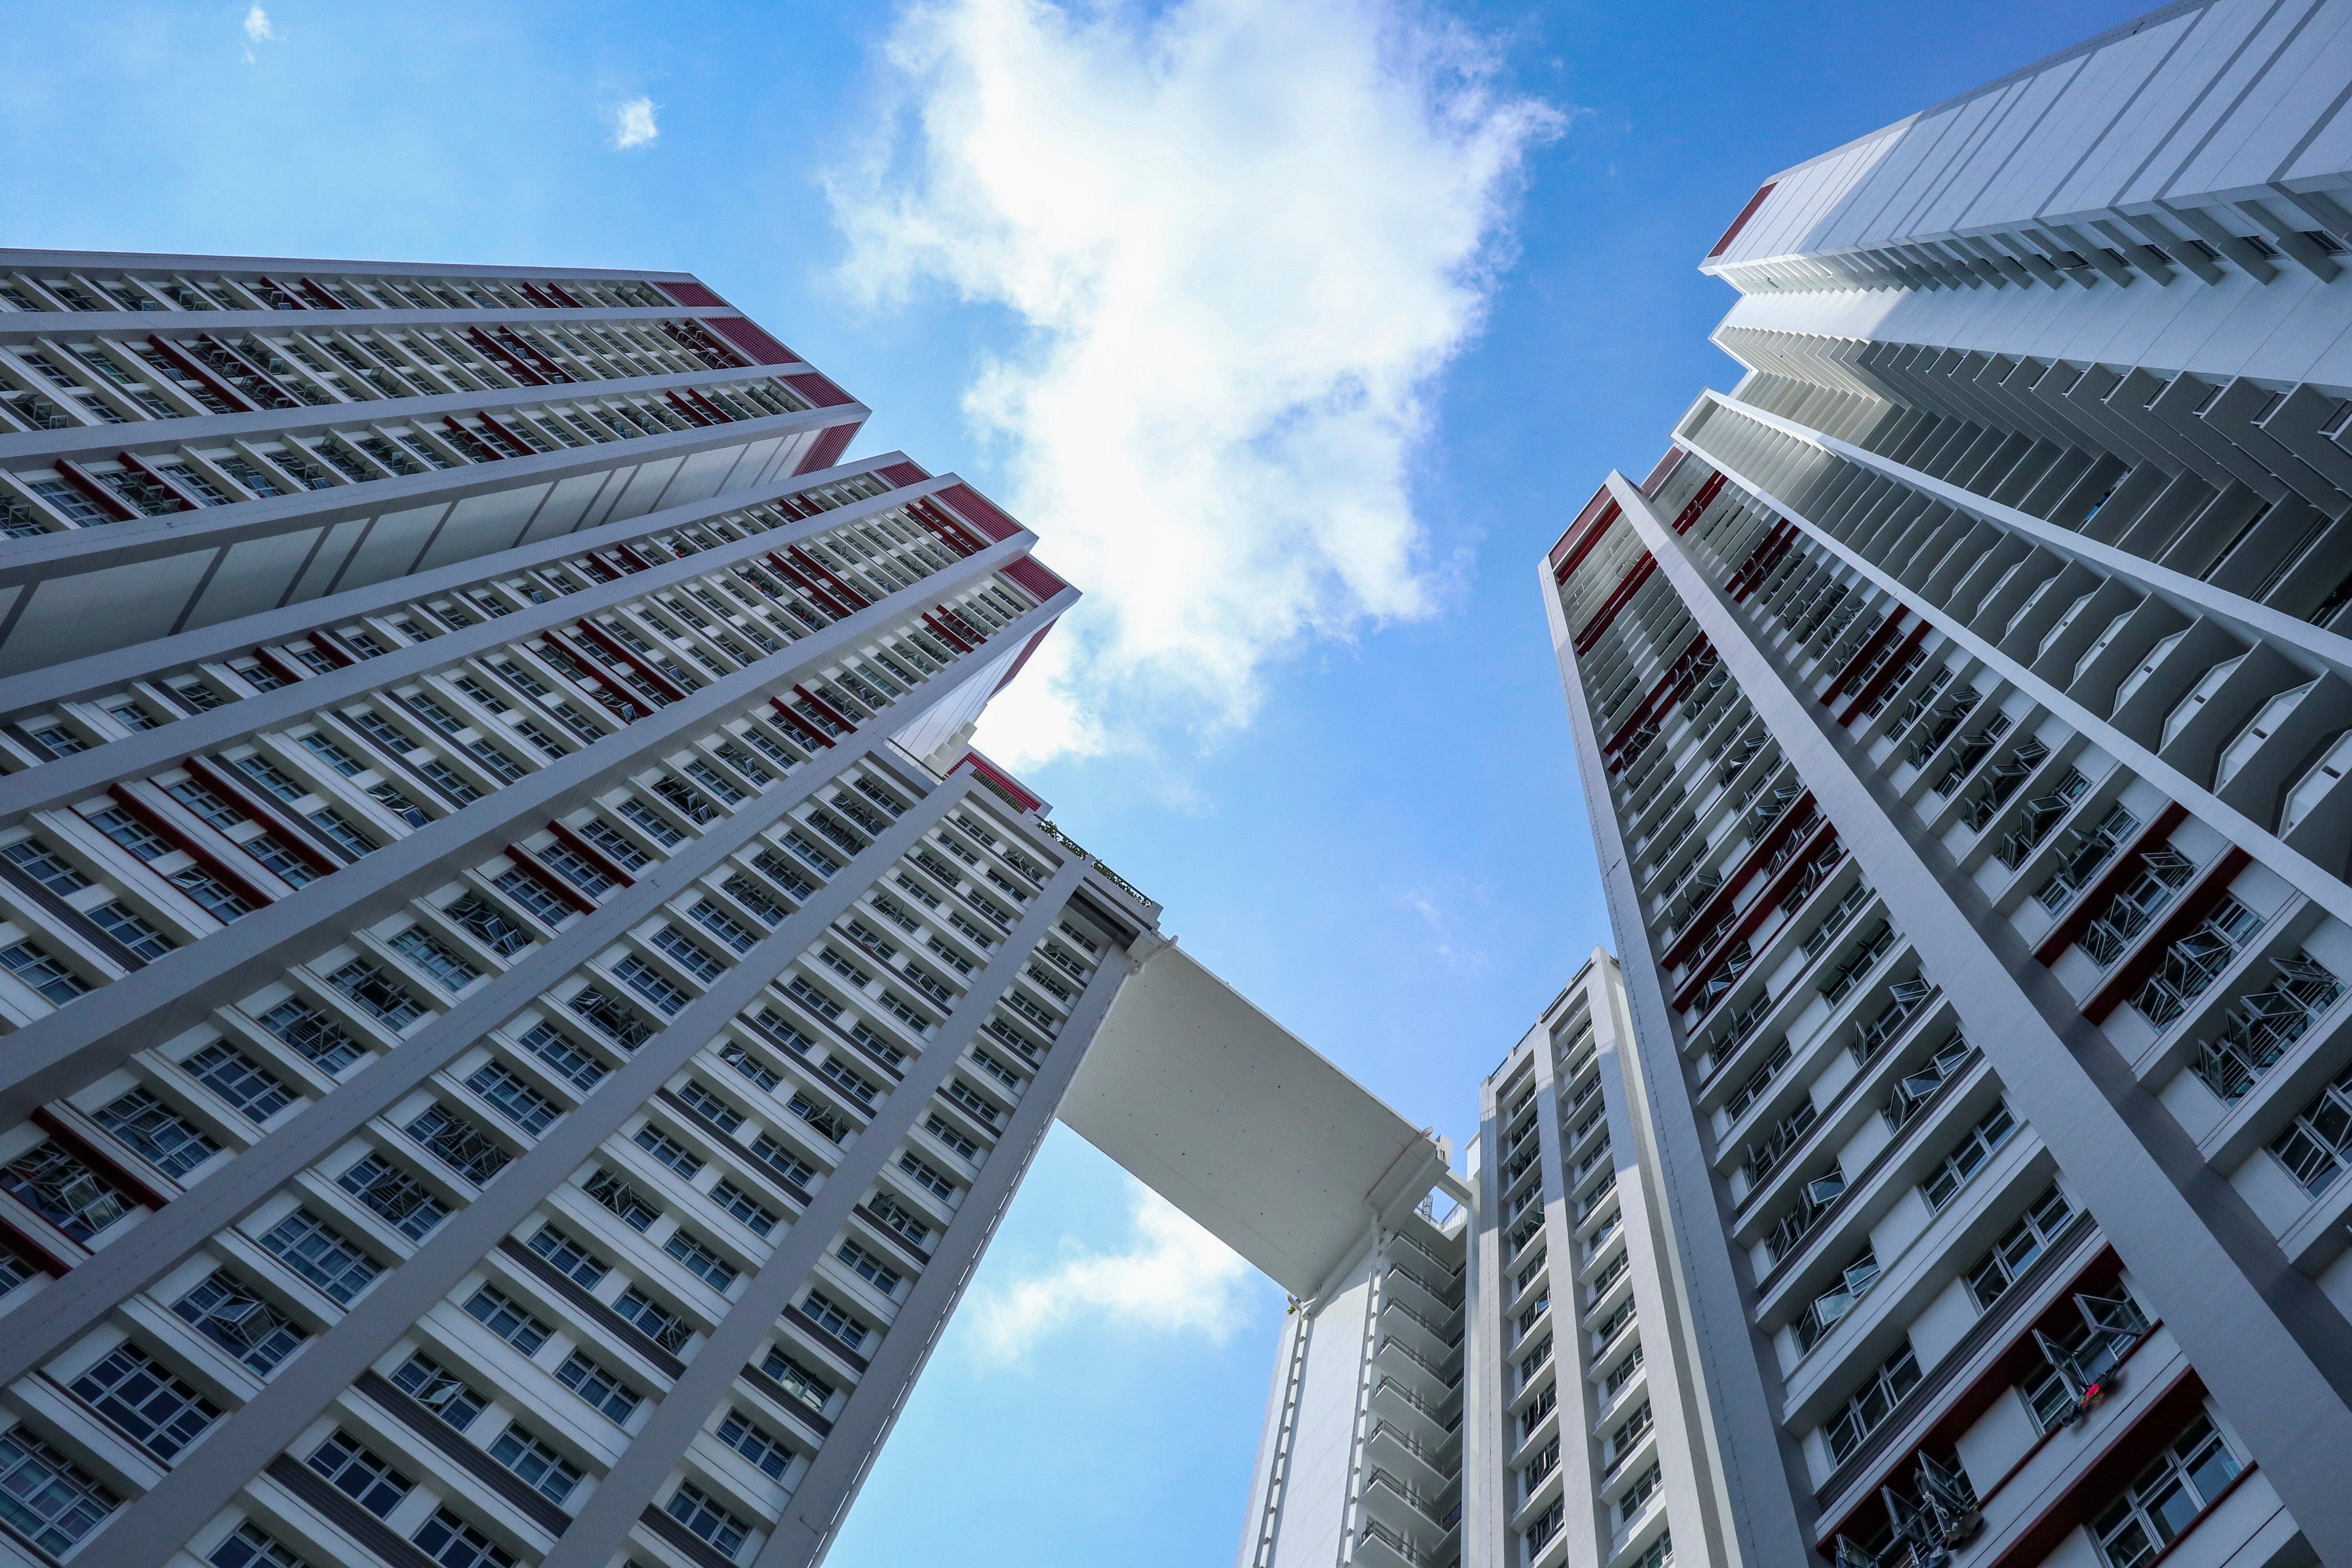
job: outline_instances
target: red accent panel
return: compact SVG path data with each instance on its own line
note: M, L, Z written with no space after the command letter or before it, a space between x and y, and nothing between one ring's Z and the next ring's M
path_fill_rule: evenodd
M853 405L856 400L826 377L814 371L781 378L787 384L818 408Z
M1549 552L1556 583L1565 583L1620 513L1605 485L1587 504Z
M2112 1501L2132 1479L2201 1410L2207 1391L2194 1371L2187 1371L2143 1413L2138 1421L2115 1439L2108 1450L2082 1472L2079 1479L2015 1542L1990 1568L2021 1568L2046 1561L2078 1526ZM2233 1488L2256 1468L2251 1461L2225 1491Z
M1653 717L1670 711L1689 689L1693 669L1706 652L1711 651L1711 645L1701 633L1678 655L1666 672L1604 745L1604 752L1614 753L1638 727Z
M514 449L513 456L521 457L537 455L538 449L521 438L486 411L478 416L484 426L494 433Z
M1857 692L1838 718L1840 726L1850 724L1895 680L1909 655L1922 644L1929 628L1928 624L1922 620L1913 625L1901 642Z
M835 743L831 738L809 724L805 719L795 713L780 699L771 697L772 706L789 729L806 744L831 749Z
M2137 951L2123 962L2081 1009L2093 1023L2101 1023L2155 972L2166 949L2204 918L2219 902L2238 873L2252 860L2249 852L2234 845L2219 857L2211 868L2175 906L2171 911L2144 936Z
M128 1194L152 1210L162 1210L172 1197L76 1129L45 1105L33 1110L30 1119L47 1134L105 1175Z
M2162 845L2189 816L2186 807L2176 802L2168 802L2163 810L2110 864L2104 873L2078 896L2069 912L2045 936L2033 953L2036 961L2049 966L2083 936L2096 909L2102 908L2136 875L2139 858L2147 849Z
M159 335L150 335L148 343L184 374L200 382L237 411L259 411L260 405L168 340Z
M1742 602L1756 591L1793 546L1800 535L1796 526L1783 519L1776 524L1727 585L1727 592L1735 602Z
M306 861L323 878L343 868L341 861L312 841L308 825L298 822L205 757L189 756L183 763L191 775L206 788L239 808L268 829L291 851Z
M750 320L740 317L700 318L701 324L747 355L755 364L776 364L799 363L801 357ZM685 286L673 286L673 292ZM688 303L698 303L702 301L682 301Z
M525 384L533 386L548 384L546 378L514 353L512 350L478 328L467 328L467 335L476 348Z
M1850 658L1816 700L1822 705L1827 706L1835 700L1853 675L1864 667L1874 654L1895 636L1907 611L1898 605Z
M1719 494L1726 483L1725 475L1715 471L1701 485L1691 500L1677 516L1673 525L1674 532L1685 533L1699 519L1706 510Z
M803 685L795 684L793 691L809 703L820 713L840 726L845 731L854 731L857 727L856 723L840 710L812 693Z
M881 478L897 487L911 486L928 479L930 476L920 467L911 462L900 462L885 466L877 470Z
M1654 497L1666 478L1670 476L1687 450L1680 446L1671 446L1640 487L1644 497Z
M1054 623L1049 622L1045 626L1041 627L1029 638L1013 662L993 689L1001 692L1017 677L1050 631Z
M66 459L58 459L53 465L73 487L117 521L138 520L142 515L111 492L79 464Z
M969 766L977 773L994 783L1033 812L1042 809L1045 802L1024 787L1009 774L974 752L968 752L956 766Z
M685 700L687 693L633 650L590 620L583 619L575 625L580 633L611 655L636 670L672 701Z
M339 668L349 668L360 662L359 658L342 645L341 640L322 626L313 630L309 638L313 646L330 657Z
M960 556L968 556L986 547L987 542L949 511L926 499L908 503L908 510L945 542Z
M851 612L774 551L767 553L767 560L778 572L813 598L835 618L845 616Z
M827 427L819 433L808 454L795 469L795 474L807 474L835 467L859 426L854 424L844 424Z
M785 548L793 561L808 571L818 574L832 587L835 598L860 609L869 606L871 601L823 563L797 545L790 545Z
M667 294L677 303L697 308L730 308L727 301L698 281L652 282L651 286Z
M345 306L322 286L306 277L299 280L299 289L304 296L320 309L334 310L344 310Z
M558 899L581 913L593 913L599 906L519 845L509 844L506 849L507 856L523 874L554 894Z
M1770 182L1761 186L1748 201L1707 254L1707 258L1711 259L1720 255L1727 248L1776 188L1778 182Z
M938 493L938 498L992 541L1001 541L1022 530L1022 525L967 485L955 484Z
M37 1236L18 1226L11 1217L0 1214L0 1237L6 1238L0 1245L37 1267L50 1278L61 1278L69 1272L77 1259L58 1256L49 1249L58 1244L57 1240ZM69 1245L73 1245L68 1238L62 1238Z
M1819 813L1810 790L1790 804L1771 830L1749 849L1716 893L1692 917L1664 961L1669 968L1687 961L1711 924L1730 909L1741 890L1792 835L1803 828L1815 839L1824 834L1834 839L1834 830ZM1759 899L1748 907L1741 931L1751 931L1775 900ZM1695 973L1675 1003L1677 1009L1687 1006L1701 976ZM1782 864L1782 873L1811 857L1801 852ZM1816 855L1823 845L1820 842L1809 842L1804 847Z
M629 873L575 831L559 820L551 820L548 826L551 834L567 847L594 866L599 867L622 886L634 886L634 879Z
M1656 568L1655 557L1645 552L1628 572L1602 605L1576 637L1573 643L1574 652L1580 657L1590 651L1623 607L1647 581Z
M173 821L120 783L109 786L108 795L119 805L150 828L170 841L221 879L242 891L257 910L274 902L273 895L262 889L253 879L206 848Z
M710 416L681 396L675 389L664 392L665 399L693 426L699 427L708 426L715 423Z
M285 683L293 684L309 678L310 671L297 668L268 647L257 647L253 650L257 661L267 667Z
M311 308L304 303L299 289L289 289L265 275L260 275L256 279L258 283L288 299L289 302L286 309L303 310Z
M938 614L928 610L921 613L926 626L935 634L950 643L960 652L968 654L973 651L973 645L966 641L959 633L948 626L942 617L944 611Z
M1066 583L1031 557L1024 557L1003 569L1003 574L1029 593L1042 604L1067 586Z

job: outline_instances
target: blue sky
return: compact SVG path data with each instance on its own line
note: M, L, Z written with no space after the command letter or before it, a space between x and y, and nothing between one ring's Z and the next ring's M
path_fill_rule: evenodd
M1057 805L1057 821L1166 905L1168 931L1399 1109L1460 1141L1473 1130L1475 1084L1606 931L1533 564L1611 465L1644 472L1692 395L1737 374L1705 338L1729 299L1695 263L1769 174L2136 14L2121 0L1991 0L1959 9L1845 0L1422 7L1377 0L1179 0L1063 10L1011 0L790 5L138 5L18 6L0 37L0 240L27 246L676 268L694 270L879 410L856 451L901 447L935 469L957 468L1024 514L1089 597L982 736ZM1150 1207L1100 1155L1057 1129L834 1552L836 1565L881 1568L950 1553L964 1565L1222 1563L1234 1553L1282 1305L1279 1293Z

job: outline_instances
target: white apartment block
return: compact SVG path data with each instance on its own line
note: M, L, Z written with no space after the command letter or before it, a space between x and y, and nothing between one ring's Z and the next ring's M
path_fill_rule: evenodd
M1541 574L1620 954L1628 1027L1576 1032L1574 988L1495 1079L1479 1244L1534 1246L1536 1168L1556 1318L1563 1260L1613 1271L1600 1251L1566 1251L1601 1185L1653 1208L1622 1268L1653 1381L1670 1337L1681 1431L1653 1393L1665 1525L1635 1527L1597 1507L1620 1440L1604 1419L1565 1422L1560 1512L1522 1519L1552 1456L1521 1451L1469 1563L1624 1564L1668 1525L1677 1552L1742 1564L2099 1568L2352 1562L2352 4L2178 4L1774 177L1704 264L1741 293L1715 340L1748 369L1732 393L1701 396L1645 480L1613 474L1549 553ZM1515 1143L1523 1096L1573 1105L1585 1051L1596 1053L1603 1117ZM1608 1067L1613 1042L1639 1110L1620 1121ZM1509 1400L1524 1367L1497 1358L1486 1397Z

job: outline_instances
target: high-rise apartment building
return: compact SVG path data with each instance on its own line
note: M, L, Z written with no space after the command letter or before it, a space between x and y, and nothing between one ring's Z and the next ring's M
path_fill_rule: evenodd
M963 748L972 718L1076 595L1032 556L1033 537L971 489L893 455L838 462L865 410L689 276L5 251L0 284L0 1557L34 1563L393 1568L795 1568L820 1556L1133 960L1155 949L1158 909L1045 823L1034 798Z
M1549 1335L1561 1385L1560 1453L1506 1424L1502 1505L1515 1510L1565 1471L1560 1503L1473 1533L1496 1564L1624 1563L1654 1547L1623 1500L1658 1486L1675 1552L1719 1563L1979 1568L2352 1561L2352 279L2351 5L2179 4L1774 177L1745 207L1705 263L1741 294L1715 339L1748 374L1693 405L1646 480L1612 474L1548 554L1542 576L1622 967L1627 1028L1578 1030L1593 983L1564 998L1493 1080L1479 1194L1501 1294L1537 1288L1524 1254L1547 1249L1551 1307L1510 1299L1505 1335ZM1639 1318L1657 1451L1608 1403L1617 1311ZM1605 1209L1613 1163L1629 1306L1566 1289L1563 1269L1622 1269L1576 1232ZM1532 1357L1489 1367L1489 1399L1521 1398ZM1622 1117L1609 1090L1612 1046L1639 1110ZM1657 1479L1608 1479L1625 1443ZM1570 1116L1596 1067L1599 1118Z

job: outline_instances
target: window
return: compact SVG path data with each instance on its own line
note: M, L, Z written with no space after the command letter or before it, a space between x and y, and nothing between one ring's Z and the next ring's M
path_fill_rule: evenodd
M481 1067L467 1079L467 1087L528 1134L536 1138L561 1116L562 1109L503 1065L493 1062Z
M493 885L528 913L551 930L559 928L575 913L562 900L534 877L518 868L510 868L493 879Z
M516 1560L447 1510L440 1508L415 1533L412 1541L442 1568L515 1568Z
M635 872L649 864L651 858L635 845L615 826L597 818L592 818L576 830L580 836L625 872ZM656 840L667 845L677 841L677 836L654 819L659 832Z
M649 1123L638 1127L633 1141L660 1163L671 1169L683 1179L690 1181L703 1169L703 1162L668 1134Z
M55 1006L62 1006L87 992L90 986L55 958L26 939L0 949L0 965Z
M608 1072L605 1067L552 1026L543 1021L535 1024L520 1037L517 1044L583 1093L593 1089Z
M513 1423L499 1435L488 1449L493 1458L514 1472L530 1486L559 1505L565 1501L583 1479L580 1471L518 1423Z
M440 1419L457 1431L467 1430L488 1405L486 1398L457 1376L421 1352L415 1353L393 1373L389 1381L438 1415Z
M134 1205L88 1166L53 1142L44 1142L0 1169L0 1184L71 1239L86 1243L132 1210Z
M1968 1285L1979 1308L1989 1310L2045 1249L2073 1215L2063 1194L2053 1185L2000 1237L1966 1276Z
M738 1278L738 1271L707 1244L681 1227L672 1233L664 1245L664 1251L721 1294L730 1289Z
M1653 1464L1636 1479L1619 1500L1620 1530L1631 1525L1640 1516L1647 1503L1662 1488L1662 1472L1660 1465Z
M829 1057L817 1064L819 1073L845 1091L867 1109L871 1109L878 1090L877 1087L843 1063Z
M158 1170L178 1181L218 1152L218 1146L185 1118L162 1102L152 1091L142 1088L131 1090L97 1111L94 1120Z
M425 1007L372 961L354 958L326 977L328 983L391 1030L398 1033L425 1015Z
M698 1079L689 1079L677 1090L679 1100L722 1131L730 1133L742 1124L743 1117L731 1105Z
M689 917L737 953L742 952L753 946L759 938L751 930L720 910L705 898L697 901L688 910ZM710 974L704 976L706 980L715 978L718 972L715 964Z
M719 1046L719 1058L738 1073L756 1084L764 1090L774 1090L782 1079L747 1047L738 1042L725 1041Z
M904 1278L855 1241L845 1241L837 1253L839 1260L886 1297L895 1298Z
M87 911L91 921L142 960L152 963L173 950L174 942L155 926L116 900L97 906Z
M448 1212L443 1203L425 1185L378 1152L362 1156L339 1179L339 1184L381 1218L412 1240L422 1240Z
M802 1304L803 1311L833 1336L854 1350L862 1347L867 1336L867 1330L822 1291L811 1290Z
M832 1385L789 1354L778 1349L771 1348L763 1361L761 1370L783 1387L788 1394L814 1412L821 1413L835 1391Z
M575 1239L552 1224L545 1224L528 1240L528 1246L575 1282L593 1289L609 1271L610 1266Z
M209 1556L214 1568L310 1568L310 1564L248 1521L244 1521Z
M782 1439L766 1429L739 1407L731 1407L716 1432L719 1441L735 1449L766 1475L781 1480L790 1467L793 1454Z
M204 867L194 865L170 875L167 879L184 893L210 916L225 925L252 911L254 905Z
M942 1200L951 1202L959 1190L955 1183L944 1174L911 1152L901 1152L898 1163L899 1169Z
M327 1074L335 1075L367 1054L366 1048L317 1008L301 1000L289 998L269 1009L256 1021Z
M172 852L172 847L142 823L120 807L108 807L91 814L89 820L117 844L143 861L152 861Z
M266 1376L308 1338L308 1332L263 1300L252 1287L233 1272L224 1268L214 1272L172 1307L175 1314L223 1347L255 1373Z
M412 926L392 937L387 945L451 993L460 992L481 976L481 972L460 957L452 948L420 927Z
M677 1352L691 1339L691 1328L681 1316L658 1304L633 1285L614 1303L615 1310L668 1352Z
M553 1329L495 1286L484 1284L466 1301L464 1310L500 1339L506 1341L526 1357L533 1356L554 1332Z
M641 1398L611 1373L574 1349L557 1370L556 1378L614 1424L625 1426L639 1404Z
M667 1512L728 1558L734 1558L748 1541L751 1527L689 1482L681 1482L666 1505Z
M583 1191L602 1205L606 1207L636 1231L645 1232L660 1217L659 1210L623 1177L608 1168L599 1167L583 1185Z
M676 1016L691 998L638 955L631 954L615 965L614 971L615 977L645 999L666 1016Z
M219 1418L223 1412L152 1356L128 1343L116 1348L70 1384L73 1393L159 1458L169 1461Z
M720 1181L711 1192L711 1197L730 1216L757 1235L765 1237L771 1236L782 1218L736 1186L731 1181Z
M924 1129L967 1160L977 1160L979 1145L934 1113L927 1117Z
M260 1238L262 1247L299 1276L339 1304L349 1305L382 1270L381 1265L305 1207L285 1219Z
M556 842L539 851L540 859L592 899L609 891L614 884L612 879L566 846Z
M29 837L0 848L0 853L51 892L66 897L91 885L89 879L58 858L51 848L37 839Z
M386 1517L415 1485L412 1479L391 1467L348 1433L338 1429L308 1458L307 1466L379 1518Z
M2093 1519L2091 1530L2108 1568L2136 1568L2153 1560L2206 1508L2211 1506L2242 1467L2207 1417L2200 1414L2131 1485L2114 1504Z
M86 1537L121 1503L113 1493L20 1426L0 1436L0 1517L52 1556L62 1556Z
M1853 1453L1865 1436L1885 1420L1902 1396L1919 1381L1920 1374L1907 1339L1888 1360L1872 1372L1862 1385L1832 1416L1824 1426L1824 1436L1833 1461L1842 1461Z
M1962 1136L1958 1143L1920 1188L1931 1208L1941 1210L1959 1189L2011 1136L2016 1125L2004 1102L1999 1103Z
M181 1067L257 1125L262 1123L298 1098L285 1084L225 1041L216 1041L182 1061Z
M829 1109L811 1100L805 1094L795 1091L788 1104L788 1109L827 1141L839 1145L848 1135L851 1130L849 1125Z
M455 1172L478 1186L487 1185L513 1156L472 1121L435 1101L404 1128L405 1133Z
M654 1035L655 1030L635 1013L625 1002L593 983L566 999L567 1006L625 1052L633 1052Z
M877 1219L911 1244L918 1247L927 1244L932 1233L930 1226L886 1192L877 1192L869 1200L867 1206Z

